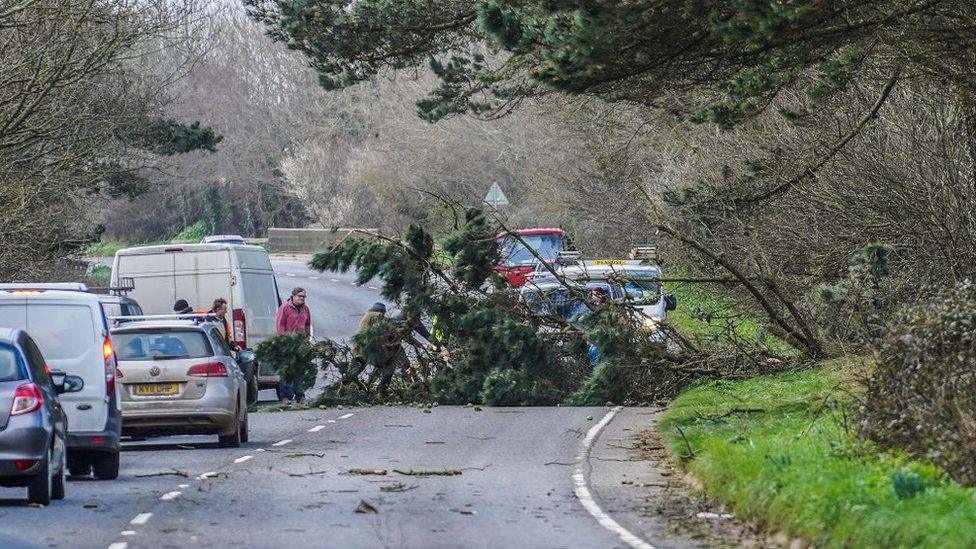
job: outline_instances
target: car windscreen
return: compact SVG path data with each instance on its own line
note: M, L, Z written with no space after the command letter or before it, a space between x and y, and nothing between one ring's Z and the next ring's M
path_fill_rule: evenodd
M538 260L534 254L514 236L506 236L500 242L500 252L503 267L530 266L535 265ZM543 259L550 262L555 259L558 252L563 250L564 244L562 236L554 234L546 235L525 235L520 238Z
M16 327L26 330L34 340L47 360L71 360L82 356L96 344L92 312L89 306L28 301L27 303L0 303L0 326Z
M18 357L17 351L11 346L4 344L0 344L0 382L14 381L19 380L24 378L24 372Z
M161 330L157 331L132 331L116 332L112 334L113 344L119 360L160 360L209 357L213 355L211 348L203 332L198 330Z
M658 303L661 297L661 288L659 283L654 281L634 279L627 279L624 285L624 290L626 294L627 300L636 304L654 304Z

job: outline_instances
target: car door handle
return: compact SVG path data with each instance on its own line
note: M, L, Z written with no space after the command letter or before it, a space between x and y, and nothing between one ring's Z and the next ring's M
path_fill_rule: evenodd
M89 410L92 408L91 404L79 404L75 407L80 410Z

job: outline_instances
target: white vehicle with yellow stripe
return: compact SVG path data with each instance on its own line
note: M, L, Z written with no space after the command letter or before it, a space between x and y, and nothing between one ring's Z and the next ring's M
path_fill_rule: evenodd
M603 290L612 300L628 302L641 316L641 321L648 330L657 331L658 327L666 318L667 313L677 306L676 297L663 292L661 268L657 263L656 247L645 246L635 248L628 259L604 259L584 260L578 252L562 252L552 266L541 265L522 289L521 298L528 303L539 302L540 296L569 291L566 285L581 290ZM570 305L567 309L567 315L572 314Z

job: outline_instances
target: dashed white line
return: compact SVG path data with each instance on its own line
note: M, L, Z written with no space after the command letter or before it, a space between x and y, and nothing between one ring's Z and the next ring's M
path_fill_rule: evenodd
M293 273L285 273L285 276L291 277L295 277L296 275Z
M219 473L215 472L206 472L196 477L197 480L205 480L215 476Z
M326 422L331 423L336 423L336 420L329 420Z
M293 441L291 440L293 439L284 439L282 440L277 442L271 445L274 447L277 447L285 445Z
M325 425L318 425L309 429L308 432L317 432L325 428Z
M176 499L183 492L177 491L170 491L158 498L162 501L170 501Z
M349 284L352 286L356 286L359 285L355 282L350 282Z
M140 513L135 516L130 522L130 524L135 525L145 525L152 516L152 513Z
M242 463L247 461L253 458L253 456L249 455L245 455L234 460L234 463Z
M329 280L332 282L339 282L339 279L335 278L330 278Z
M377 287L373 286L368 286L368 289L373 290L377 290Z
M126 549L128 545L126 542L116 542L109 545L107 549Z
M346 419L353 416L355 414L353 413L348 413L344 415L339 417L338 419Z
M577 464L572 475L575 487L574 491L578 499L583 506L598 522L602 526L615 534L628 546L635 549L655 549L655 547L641 539L626 529L614 520L597 504L589 490L584 467L588 460L594 441L602 430L623 407L617 406L605 415L600 422L590 428L583 442L583 446L577 457Z
M312 280L317 280L320 278L317 276L310 276L309 278Z
M263 452L266 450L262 448L261 448L254 450L257 452Z
M180 484L179 483L178 488L183 489L185 489L189 487L189 485L187 484Z
M120 531L120 536L128 537L133 536L137 533L133 530L125 530L121 532Z

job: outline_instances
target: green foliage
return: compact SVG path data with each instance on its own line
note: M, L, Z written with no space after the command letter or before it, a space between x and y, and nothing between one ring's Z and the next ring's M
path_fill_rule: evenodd
M878 346L878 363L868 382L862 414L862 432L883 447L903 449L920 458L932 460L956 480L969 485L976 484L976 439L972 436L976 412L976 377L973 373L976 365L976 339L973 328L976 324L976 287L968 281L899 312L891 331Z
M313 387L318 369L315 361L320 357L323 351L310 341L307 334L295 333L278 334L261 342L255 350L258 362L270 365L280 375L283 382L303 388Z
M200 220L187 227L186 227L173 236L172 242L197 242L203 238L211 234L210 230L206 222L202 220Z
M93 285L105 287L109 285L111 276L111 267L104 265L97 265L90 270L88 277Z
M860 442L850 428L854 382L849 379L853 365L839 360L817 369L737 381L713 381L699 384L673 401L658 424L673 455L686 456L685 466L701 482L708 496L717 498L741 520L754 521L769 531L782 531L807 540L820 547L962 547L976 544L976 532L970 527L976 516L976 491L946 481L938 469L894 453L880 453L873 445Z
M145 127L130 132L125 136L125 140L132 145L162 156L170 156L198 150L207 151L213 153L217 152L217 146L223 138L210 127L203 127L199 121L186 125L172 119L160 119L151 120Z

